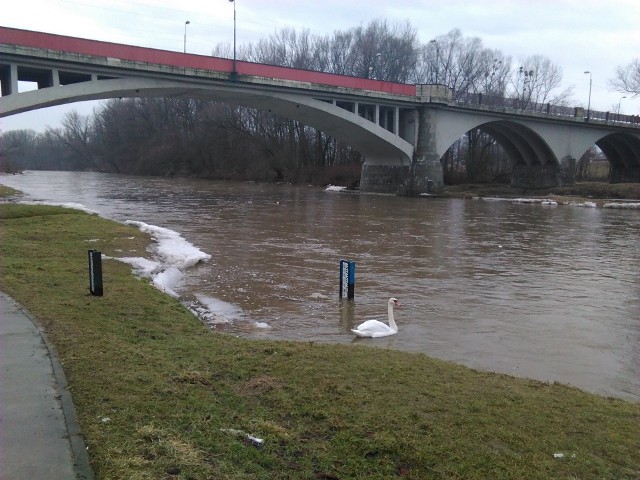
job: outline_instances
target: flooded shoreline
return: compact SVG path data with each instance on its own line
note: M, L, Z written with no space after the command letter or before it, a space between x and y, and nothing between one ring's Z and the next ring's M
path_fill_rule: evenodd
M28 201L75 202L114 220L137 222L172 230L209 259L188 265L172 289L186 305L199 305L201 318L209 319L213 329L253 338L346 343L354 341L349 328L365 319L386 317L386 302L391 295L399 298L404 307L397 312L398 335L369 342L373 346L418 352L480 369L569 384L600 394L640 401L640 244L640 216L636 210L571 206L489 199L475 200L358 195L346 195L317 188L131 177L114 175L59 172L30 172L3 182L29 193ZM338 297L338 263L341 258L356 261L356 299L346 306Z

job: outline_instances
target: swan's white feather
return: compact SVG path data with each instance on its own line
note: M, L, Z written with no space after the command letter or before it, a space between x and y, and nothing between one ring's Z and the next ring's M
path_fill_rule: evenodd
M354 329L352 329L352 332L360 336L371 336L371 334L377 334L384 333L388 334L395 333L389 326L377 320L367 320Z
M393 318L393 305L397 304L397 300L395 298L391 298L388 303L389 306L388 311L390 324L389 325L377 320L368 320L351 330L356 336L363 337L377 338L396 334L398 330Z

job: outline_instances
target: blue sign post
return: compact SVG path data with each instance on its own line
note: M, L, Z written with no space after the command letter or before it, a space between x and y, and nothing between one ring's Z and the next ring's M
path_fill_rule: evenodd
M344 260L340 260L340 298L354 299L355 279L355 262Z

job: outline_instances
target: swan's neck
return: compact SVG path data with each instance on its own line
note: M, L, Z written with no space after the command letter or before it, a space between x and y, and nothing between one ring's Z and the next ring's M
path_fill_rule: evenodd
M392 329L397 331L398 329L394 319L394 305L391 303L389 303L388 308L388 317L389 325Z

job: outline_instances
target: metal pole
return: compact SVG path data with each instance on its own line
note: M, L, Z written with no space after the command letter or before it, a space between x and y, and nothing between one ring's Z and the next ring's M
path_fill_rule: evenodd
M435 83L438 84L439 78L439 45L437 41L438 40L433 39L429 42L434 44L436 49L436 68L435 79Z
M186 22L185 20L184 33L184 47L183 52L186 53L186 47L187 29L187 25L191 23L190 22L188 19Z
M617 110L618 115L620 115L621 105L621 100L627 98L626 96L622 96L619 101L618 108L618 112Z
M234 21L233 31L234 35L233 36L233 64L231 76L232 81L237 81L237 75L236 62L237 64L236 55L236 7L235 0L228 0L233 4L234 10L233 23Z
M592 74L590 71L586 71L583 73L591 75L590 76L589 89L588 106L587 117L586 116L587 122L590 118L590 103L591 99L592 83Z

